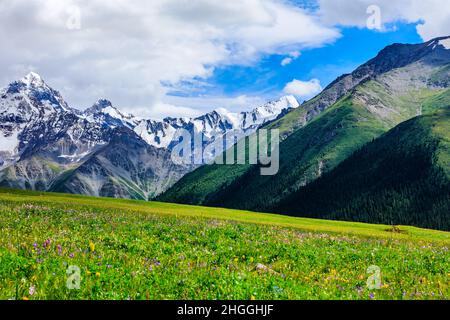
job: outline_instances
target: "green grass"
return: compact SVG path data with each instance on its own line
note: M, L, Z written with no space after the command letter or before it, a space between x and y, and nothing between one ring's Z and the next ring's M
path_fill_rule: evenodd
M335 299L449 299L449 233L402 226L392 232L391 226L307 219L215 208L198 207L151 202L97 198L69 195L8 190L0 188L0 299ZM366 269L372 265L380 266L382 274L382 289L370 291L366 285L367 278ZM68 266L78 266L81 270L81 290L70 290L66 288Z

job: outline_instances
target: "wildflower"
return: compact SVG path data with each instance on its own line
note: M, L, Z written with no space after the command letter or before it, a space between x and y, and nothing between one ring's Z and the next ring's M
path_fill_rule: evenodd
M70 253L72 254L69 254L69 258L74 258L74 253Z
M95 277L100 277L101 274L98 272L97 271L95 275L97 276Z
M30 286L29 291L29 295L31 296L35 294L36 292L36 290L34 286Z
M95 244L92 242L89 243L89 247L92 253L93 252L95 251Z
M236 263L240 260L237 258L235 258L234 261Z
M25 296L21 299L27 301L29 300L29 298Z
M252 295L250 299L252 300L256 300L256 297Z
M43 246L46 250L50 245L51 243L51 239L47 239L47 241L46 239L43 245Z
M254 262L254 258L252 257L250 257L250 263L253 263Z
M91 272L88 270L86 273L88 276L91 275Z
M61 255L62 253L62 247L59 243L57 246L57 248L58 254Z
M369 296L370 299L374 299L375 297L376 296L372 293L370 293Z

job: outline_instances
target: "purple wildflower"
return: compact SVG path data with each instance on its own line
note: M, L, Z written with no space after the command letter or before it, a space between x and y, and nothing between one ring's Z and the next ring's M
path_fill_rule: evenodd
M50 246L51 242L51 239L47 239L44 243L43 245L45 249L46 247L46 249Z

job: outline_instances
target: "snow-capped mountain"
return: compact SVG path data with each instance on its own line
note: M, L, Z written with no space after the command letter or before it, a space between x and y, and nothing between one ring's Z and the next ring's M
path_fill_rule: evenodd
M190 119L184 118L167 118L162 121L142 120L134 128L135 132L150 145L160 148L170 148L173 146L172 142L177 135L179 130L183 129L188 131L192 134L197 134L201 133L206 143L213 141L218 137L222 136L229 132L233 131L239 136L246 136L254 132L260 127L268 122L272 121L289 111L298 107L300 103L292 96L285 96L278 100L271 102L247 112L233 113L223 108L220 108L199 117Z
M37 73L30 73L20 80L12 83L0 91L0 184L20 188L46 190L70 190L70 192L95 195L133 197L137 193L141 197L152 196L168 188L186 173L194 168L190 166L178 167L170 161L170 151L176 143L177 135L181 130L186 130L192 134L202 134L205 146L231 131L239 137L249 135L266 123L274 120L299 105L295 98L290 95L247 112L233 113L222 108L196 118L167 118L161 121L139 118L121 111L106 99L100 99L91 107L83 111L69 107L59 92L49 87ZM116 153L106 146L110 144L119 145L123 149L125 145L124 140L130 141L130 146L139 147L146 146L143 151L132 150L133 158L118 159ZM143 175L138 168L145 168L150 171ZM143 159L152 160L152 166L145 164ZM66 184L76 180L72 186ZM129 184L134 184L131 192ZM71 178L76 173L76 179Z
M104 126L115 128L116 127L125 126L129 128L133 128L137 126L140 121L132 115L128 114L122 112L112 105L111 101L104 99L100 99L91 107L85 110L80 116L85 119L91 123L96 123L100 124Z
M0 91L0 168L4 165L18 160L18 157L22 150L30 143L26 133L29 128L39 126L40 123L44 123L51 122L55 116L66 113L69 109L67 104L58 92L49 87L40 76L34 73L30 73L22 79L14 82Z

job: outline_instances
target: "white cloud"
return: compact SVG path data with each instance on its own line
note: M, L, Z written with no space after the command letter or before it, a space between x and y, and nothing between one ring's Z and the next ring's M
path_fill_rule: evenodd
M207 0L110 0L49 0L35 1L18 0L0 2L0 42L2 46L0 53L0 83L4 84L23 76L29 69L38 72L53 86L61 91L71 105L75 107L87 107L101 97L109 98L116 105L138 115L146 108L150 114L162 113L168 89L160 83L172 84L193 79L202 80L209 78L216 67L234 64L253 64L264 54L288 55L293 51L319 46L334 41L340 34L334 27L324 27L317 17L283 0L231 0L227 1ZM79 7L79 22L74 15L74 5ZM68 21L78 28L67 28Z
M284 58L281 62L281 66L286 66L290 64L296 59L299 57L300 57L301 53L298 51L293 51L288 54L288 57Z
M284 58L281 62L281 66L286 66L290 64L291 62L292 64L293 59L291 57L288 57Z
M320 14L324 22L329 25L333 25L355 26L365 28L369 17L367 13L367 8L372 5L380 7L381 21L383 25L400 21L411 23L420 23L417 27L418 34L426 41L436 37L449 35L450 29L450 7L446 1L438 0L375 0L318 0L320 8Z
M309 81L302 81L295 79L285 85L284 92L287 94L291 94L304 99L308 99L311 98L322 91L322 87L318 79L312 79Z

